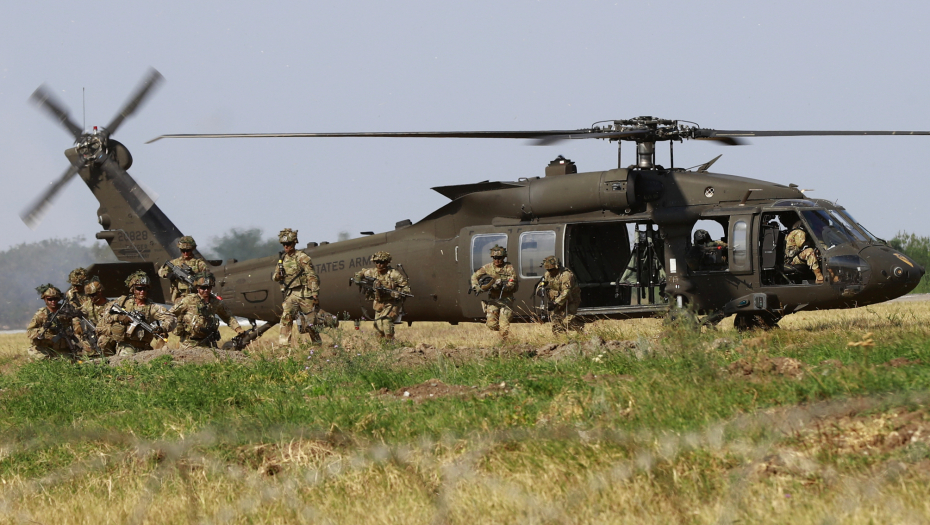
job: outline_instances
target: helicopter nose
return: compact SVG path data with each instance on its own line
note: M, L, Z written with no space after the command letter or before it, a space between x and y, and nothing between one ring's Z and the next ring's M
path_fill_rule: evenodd
M869 263L871 276L867 288L875 295L877 300L887 300L902 296L916 288L925 273L925 269L907 256L886 246L874 246L863 249L859 255Z

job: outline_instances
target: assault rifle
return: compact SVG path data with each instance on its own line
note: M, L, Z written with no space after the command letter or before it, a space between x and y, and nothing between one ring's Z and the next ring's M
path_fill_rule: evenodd
M177 280L182 282L193 288L193 278L190 269L187 265L179 266L174 265L171 261L166 261L164 266L168 267L169 271L168 278L173 281Z
M226 350L242 350L253 341L258 338L273 327L278 324L278 320L273 322L269 322L259 328L254 322L252 328L235 336L229 341L223 344L222 348Z
M349 279L350 286L354 284L359 286L362 289L372 292L372 293L379 292L385 293L393 296L392 294L396 293L405 299L415 297L411 294L400 290L394 290L381 286L375 278L363 276L361 279L357 280L354 277Z
M76 353L80 351L80 342L75 334L71 323L74 318L82 316L81 312L77 311L71 303L67 301L63 301L59 309L50 316L43 325L43 330L38 334L37 339L44 339L49 329L54 329L57 334L53 337L53 341L59 341L63 339L72 353Z
M550 301L546 287L544 286L545 280L541 280L536 286L534 294L540 298L540 305L535 307L538 313L539 319L543 322L547 322L551 320L551 312L555 309L556 305Z
M138 312L133 311L131 312L114 303L110 308L110 315L124 315L129 317L131 322L127 330L127 334L132 334L135 330L138 327L151 334L156 338L167 343L167 339L158 332L158 328L147 322L143 316Z

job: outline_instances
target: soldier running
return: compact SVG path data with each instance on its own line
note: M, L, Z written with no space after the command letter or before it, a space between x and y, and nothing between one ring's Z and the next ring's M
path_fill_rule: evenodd
M498 331L502 339L506 340L509 335L510 324L513 314L513 295L517 291L519 284L516 271L510 262L505 262L507 255L506 248L496 245L490 249L492 261L478 269L471 277L471 283L472 289L488 292L488 300L482 300L482 307L486 314L486 325L492 331ZM490 278L481 279L486 276Z
M280 321L279 344L284 345L289 344L293 322L299 313L302 318L302 331L308 334L315 344L323 341L315 328L316 318L319 307L319 280L310 257L302 251L296 251L297 231L286 228L279 233L279 240L284 249L279 255L278 263L272 277L276 281L281 283L284 297L283 310Z
M204 272L193 275L196 293L188 295L180 299L168 312L179 321L175 332L179 337L182 345L195 347L216 348L219 340L219 324L217 316L238 334L243 332L236 318L231 315L227 307L221 299L212 294L212 290L215 285L215 278L211 272Z
M553 333L561 333L571 330L582 332L585 324L576 314L581 302L581 289L574 274L567 268L561 265L559 259L554 256L547 256L543 262L543 266L547 271L543 278L537 285L537 290L545 294L550 310L550 317Z
M66 320L58 318L56 314L60 310L63 297L61 291L51 284L46 284L35 288L46 305L37 311L27 326L27 336L31 342L31 346L27 351L30 357L37 359L61 357L74 357L76 352L80 347L72 331L70 318Z
M395 323L403 311L404 294L410 294L410 289L406 277L389 265L392 259L390 253L383 251L379 251L373 255L371 261L376 264L376 268L367 268L355 274L355 283L361 283L366 280L372 282L373 288L366 288L366 298L373 301L373 308L375 312L374 326L380 337L389 341L393 341L395 334Z
M114 312L112 307L116 306L129 313L138 313L144 322L153 327L155 333L164 338L176 326L176 319L162 306L148 299L148 292L152 282L144 271L137 271L129 276L125 282L131 293L119 297L110 304L104 322L98 324L98 338L106 335L114 341L116 354L121 356L132 355L140 351L152 350L156 335L141 327L128 315Z
M181 252L181 256L170 261L173 265L178 267L193 274L200 273L208 270L206 262L201 258L195 257L194 254L197 245L192 236L184 236L179 239L177 245ZM158 271L158 275L163 278L168 278L171 282L171 299L172 303L177 303L179 299L195 291L189 288L188 284L177 279L171 272L167 265L163 265Z

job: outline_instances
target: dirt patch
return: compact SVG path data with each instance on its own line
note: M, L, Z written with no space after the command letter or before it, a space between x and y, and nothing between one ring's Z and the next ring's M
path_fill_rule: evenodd
M879 414L863 415L844 415L817 419L799 436L803 446L808 449L811 455L821 451L836 454L850 454L873 455L891 452L907 445L920 442L926 443L930 442L930 424L926 408L911 411L903 408Z
M442 359L446 359L458 364L479 359L502 357L524 357L558 361L563 359L584 357L588 358L600 356L607 353L624 351L628 352L636 349L636 341L606 341L595 335L589 340L584 342L553 343L538 347L526 344L507 344L499 347L483 348L437 348L431 345L422 343L412 347L402 347L393 351L391 358L399 367L408 367L424 365Z
M511 392L513 387L505 382L490 385L482 390L474 386L448 385L437 379L431 379L420 384L401 388L393 391L383 387L377 395L403 400L413 401L419 403L430 400L448 397L455 397L459 398L476 397L481 398L503 394Z
M635 377L631 375L609 374L594 374L590 372L581 377L585 383L593 385L602 384L609 384L624 381L634 381Z
M764 357L752 358L747 357L738 360L732 363L727 367L727 371L732 375L738 377L758 379L768 375L777 375L799 379L803 377L804 371L801 362L794 358L782 357L776 357L772 358Z
M131 356L113 356L108 359L108 364L115 367L125 363L131 363L146 364L159 357L170 356L172 364L176 365L191 364L201 364L214 363L222 361L246 361L248 357L237 351L196 348L189 348L167 349L162 349L139 352Z
M235 462L244 467L257 472L265 476L273 476L283 471L286 465L295 465L303 467L317 464L322 459L334 454L333 447L328 443L322 441L304 440L299 439L283 443L263 443L238 447L235 453Z
M922 361L918 359L917 360L913 360L903 357L899 357L884 363L884 366L895 368L911 366L917 365L921 365Z

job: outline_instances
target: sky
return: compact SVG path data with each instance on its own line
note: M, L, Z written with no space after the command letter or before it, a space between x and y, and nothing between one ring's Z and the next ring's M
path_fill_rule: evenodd
M70 183L34 232L19 219L19 212L68 166L63 151L72 145L71 135L26 100L44 82L71 111L73 121L88 128L107 124L151 66L167 80L114 137L129 148L135 160L129 173L158 196L157 203L179 228L203 244L233 228L262 228L268 237L285 227L299 229L301 242L335 241L340 232L387 231L403 218L417 221L448 201L429 187L543 175L546 164L560 154L573 160L581 172L616 168L616 145L600 140L569 141L550 146L530 146L520 139L216 139L144 141L169 133L533 130L586 128L596 121L647 116L694 121L706 128L770 130L799 129L930 130L930 70L924 57L930 46L930 2L790 2L509 1L185 2L154 2L10 2L0 24L0 141L7 151L2 166L0 249L53 237L94 239L97 201L78 177ZM698 140L675 145L676 166L695 166L723 153L713 171L811 188L810 196L839 202L876 235L889 239L901 230L930 236L930 182L921 170L930 165L930 137L754 138L750 146L726 147ZM624 164L633 163L633 144L624 144ZM666 145L658 144L658 163L668 165Z

